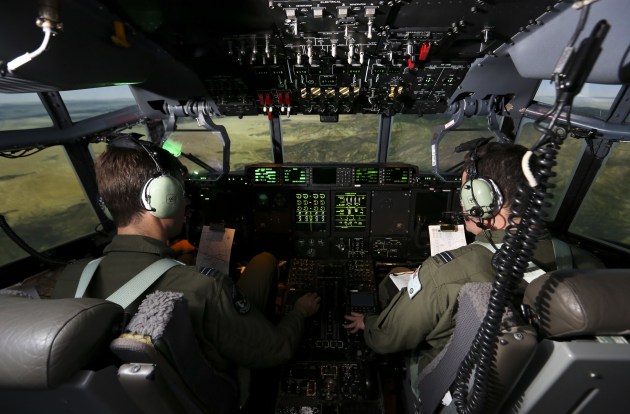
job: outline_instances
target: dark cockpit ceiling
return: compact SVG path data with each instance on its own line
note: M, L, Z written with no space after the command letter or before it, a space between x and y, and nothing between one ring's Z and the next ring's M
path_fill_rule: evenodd
M369 59L406 65L406 55L419 55L418 46L425 42L432 43L428 55L430 61L456 60L469 62L496 48L527 27L556 2L552 0L517 1L359 1L355 2L337 1L253 0L233 2L198 2L185 4L153 1L118 1L106 0L105 4L179 60L189 65L205 80L212 76L246 72L254 66L263 64L263 56L268 49L269 53L265 63L272 64L274 54L282 65L286 59L295 63L298 54L312 42L313 63L327 66L336 63L346 63L350 42L355 44L355 61L359 64L360 50L365 53L365 63ZM335 42L338 46L336 56L332 56L332 46ZM302 63L308 64L308 55L304 52ZM393 52L393 59L388 59L388 52ZM407 50L407 43L411 43L413 49Z
M488 96L516 96L528 103L538 79L549 78L565 45L578 25L580 11L572 2L551 0L445 0L337 1L254 0L187 2L173 2L154 0L49 0L38 2L15 2L0 15L0 61L6 63L41 44L42 30L34 23L44 9L57 27L44 54L0 78L0 92L16 92L77 89L118 84L129 84L167 99L185 100L206 97L214 99L223 115L259 115L270 107L290 107L290 113L319 114L330 120L343 113L415 114L442 113L464 95L486 100ZM628 80L626 45L630 32L624 21L624 0L600 0L593 3L579 42L600 18L609 19L612 29L602 50L605 57L598 62L589 82L622 83Z
M556 0L460 1L323 1L257 0L186 2L173 2L154 0L80 0L39 2L51 5L63 27L51 40L47 52L2 79L0 90L7 92L34 90L76 89L120 83L138 84L143 88L167 97L184 100L194 96L224 95L224 99L257 100L256 91L271 89L285 89L292 92L294 100L301 97L296 77L304 71L305 82L342 87L381 72L386 84L410 83L409 73L415 78L425 72L424 81L441 90L439 94L423 91L413 94L413 86L403 90L401 99L441 101L441 105L425 105L412 111L443 112L446 97L465 75L467 66L477 58L496 49L515 35L535 25L539 17L555 7ZM10 12L0 15L0 38L4 39L0 57L5 63L27 51L32 51L41 43L42 33L34 22L41 13L36 1L13 2ZM449 76L437 79L436 65L448 65ZM124 33L116 35L114 21L124 22ZM381 93L398 95L398 91L385 88ZM405 108L410 109L413 105L405 103Z

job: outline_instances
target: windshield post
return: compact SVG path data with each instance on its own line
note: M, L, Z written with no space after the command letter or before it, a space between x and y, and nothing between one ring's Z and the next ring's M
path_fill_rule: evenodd
M283 150L282 132L280 118L278 111L274 111L270 112L269 121L270 135L272 148L272 152L274 163L284 163Z
M377 156L377 160L379 163L383 163L387 162L387 157L391 138L391 134L393 119L394 117L389 115L381 114L379 117L379 126L378 130L379 132L378 139Z

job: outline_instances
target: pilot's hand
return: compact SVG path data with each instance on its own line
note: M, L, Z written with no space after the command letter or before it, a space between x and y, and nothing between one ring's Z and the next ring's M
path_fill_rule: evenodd
M356 333L361 330L365 330L365 322L364 324L365 315L361 313L355 312L351 312L350 315L345 315L345 319L349 322L344 323L344 328L348 329L352 334Z
M298 298L293 307L296 311L297 310L302 313L307 317L314 315L318 310L320 306L321 299L316 292L309 292Z

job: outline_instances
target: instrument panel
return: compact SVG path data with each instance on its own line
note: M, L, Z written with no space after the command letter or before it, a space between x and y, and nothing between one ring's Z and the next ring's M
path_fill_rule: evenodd
M399 265L413 267L430 255L428 224L449 223L445 212L453 211L459 185L455 176L443 181L429 173L421 173L411 164L257 164L247 166L242 173L231 174L221 181L187 180L187 191L194 198L192 204L202 215L194 220L207 225L214 223L237 228L232 256L247 258L264 249L287 262L283 309L289 311L297 299L306 292L317 292L321 299L319 312L305 322L304 337L294 359L281 369L274 412L289 414L306 412L321 413L384 413L384 400L377 356L367 348L361 335L348 332L344 326L345 315L351 312L374 313L379 311L377 273L380 278L384 269Z
M445 182L428 173L420 173L415 166L407 164L375 164L258 164L247 166L243 173L230 176L221 183L189 182L198 198L195 202L204 212L205 222L219 222L239 228L247 239L245 244L252 246L264 246L280 257L318 259L369 259L387 261L422 260L429 253L427 224L449 223L449 217L443 213L457 209L454 203L459 185L454 176Z
M344 315L352 312L377 313L377 294L373 264L368 260L323 261L307 259L294 259L290 263L285 304L288 311L296 299L306 292L315 291L320 295L321 305L318 313L305 322L304 338L292 362L284 367L279 384L276 413L316 412L323 413L345 412L382 413L382 395L374 356L365 343L361 335L349 333L343 326Z

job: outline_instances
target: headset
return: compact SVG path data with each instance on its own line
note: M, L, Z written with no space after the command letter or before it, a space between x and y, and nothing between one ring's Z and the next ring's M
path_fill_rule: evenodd
M468 174L467 180L462 186L460 192L460 201L465 215L480 219L488 219L497 215L503 206L504 198L497 184L490 177L479 176L477 169L477 165L479 160L478 149L489 141L491 138L484 138L474 143L474 147L472 151L470 165L467 172Z
M130 136L121 136L110 141L108 145L118 148L127 148L146 152L154 163L157 171L156 174L145 183L141 191L140 198L142 206L154 216L160 218L173 218L180 209L185 200L185 194L184 189L179 180L165 172L157 161L157 155L151 142L142 142Z

